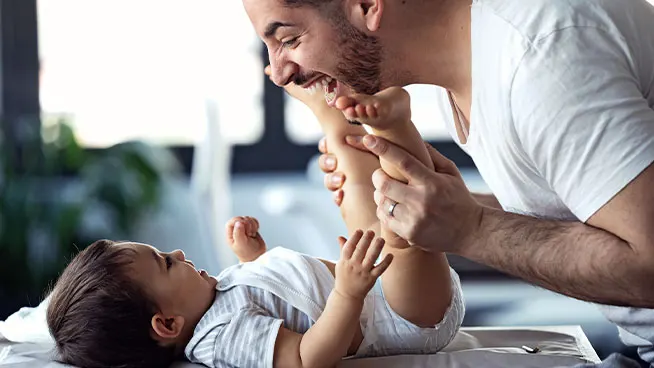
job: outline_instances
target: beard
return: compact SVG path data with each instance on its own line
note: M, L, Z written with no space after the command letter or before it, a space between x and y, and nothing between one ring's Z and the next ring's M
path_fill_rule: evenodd
M350 87L357 93L369 94L370 95L377 93L381 87L381 74L382 48L380 43L378 37L368 35L351 25L345 18L338 17L335 21L334 32L339 35L338 44L338 57L339 61L336 67L336 79Z

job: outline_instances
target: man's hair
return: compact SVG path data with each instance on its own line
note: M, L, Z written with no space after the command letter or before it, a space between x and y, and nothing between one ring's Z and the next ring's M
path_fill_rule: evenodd
M342 4L342 0L283 0L284 5L289 8L298 8L306 6L317 9L317 10L325 15L332 16L336 13L335 5L339 5Z
M133 261L135 252L131 249L115 247L115 242L107 240L99 240L80 252L69 264L57 282L51 294L51 299L47 311L47 322L51 333L55 341L59 355L59 360L63 363L86 368L115 367L125 368L138 367L167 367L175 360L175 346L163 347L151 335L151 317L158 312L157 305L147 295L137 283L128 276L129 266Z
M296 7L309 6L318 8L330 3L332 3L336 0L284 0L284 4L288 7Z

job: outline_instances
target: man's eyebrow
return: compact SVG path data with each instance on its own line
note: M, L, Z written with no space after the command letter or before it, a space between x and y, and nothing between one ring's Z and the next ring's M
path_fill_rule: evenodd
M290 24L276 21L274 22L269 23L265 30L264 35L265 38L269 38L275 35L275 34L279 28L284 27L291 27L294 25Z
M153 250L152 249L152 254L154 258L154 259L158 266L161 272L163 272L163 266L160 260L160 256Z

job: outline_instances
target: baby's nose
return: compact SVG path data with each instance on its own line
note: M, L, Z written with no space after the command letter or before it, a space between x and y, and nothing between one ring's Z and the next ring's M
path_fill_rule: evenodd
M181 261L185 261L186 259L185 254L182 250L178 249L178 250L173 251L172 254L175 258Z

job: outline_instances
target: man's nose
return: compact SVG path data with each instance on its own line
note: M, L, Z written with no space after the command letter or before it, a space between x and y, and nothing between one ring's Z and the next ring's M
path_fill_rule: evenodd
M272 81L278 86L282 87L292 82L293 78L299 70L299 66L295 63L282 56L282 57L271 55L269 55L271 70L272 75L271 76Z

